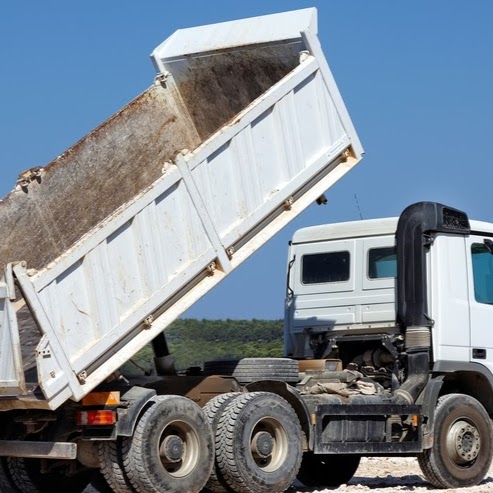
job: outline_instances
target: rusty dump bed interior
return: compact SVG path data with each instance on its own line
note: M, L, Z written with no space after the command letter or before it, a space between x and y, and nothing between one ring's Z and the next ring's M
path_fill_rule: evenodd
M164 84L151 87L77 143L36 173L23 172L14 191L0 201L0 268L2 272L8 262L26 261L29 269L40 270L62 254L101 221L161 176L163 167L182 149L193 150L253 101L293 69L298 63L300 46L294 43L280 46L251 47L196 59L187 64L186 73L176 74L176 84Z

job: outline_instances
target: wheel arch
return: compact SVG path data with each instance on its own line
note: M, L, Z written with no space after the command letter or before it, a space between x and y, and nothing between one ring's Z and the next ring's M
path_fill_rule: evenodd
M302 446L304 450L313 450L313 444L312 427L310 423L310 414L307 407L295 389L285 382L275 381L258 381L245 386L245 389L249 392L268 392L276 394L285 399L291 406L294 410L300 422L302 432L303 440Z
M493 418L493 376L489 369L482 365L477 363L445 361L440 361L434 364L433 373L441 374L442 384L438 397L452 393L459 393L471 396L481 403L484 407L489 415Z
M129 437L133 435L137 422L141 415L145 413L149 407L155 404L156 391L152 389L148 389L141 387L135 386L130 388L124 393L122 395L122 400L127 402L127 407L121 410L118 410L118 419L116 427L116 436Z

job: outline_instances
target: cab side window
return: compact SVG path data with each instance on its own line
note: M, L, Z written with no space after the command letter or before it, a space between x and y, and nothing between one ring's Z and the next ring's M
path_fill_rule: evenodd
M493 256L484 244L474 243L471 248L474 285L474 292L476 301L480 303L493 304Z
M350 277L350 253L346 251L339 252L321 253L304 255L302 258L302 283L306 285L308 284L331 283L348 281Z
M397 262L396 247L386 247L382 248L378 248L370 249L368 255L368 275L369 279L393 278L397 276Z

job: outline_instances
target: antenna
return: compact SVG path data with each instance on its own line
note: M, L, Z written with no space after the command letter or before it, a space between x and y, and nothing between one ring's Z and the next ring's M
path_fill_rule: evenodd
M360 206L357 194L354 194L354 196L357 208L358 213L361 220L363 220L363 215Z

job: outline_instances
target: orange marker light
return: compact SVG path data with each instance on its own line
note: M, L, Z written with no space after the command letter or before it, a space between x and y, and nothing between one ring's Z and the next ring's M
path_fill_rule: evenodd
M120 404L120 391L112 391L110 392L92 392L85 396L82 401L82 406L115 406Z

